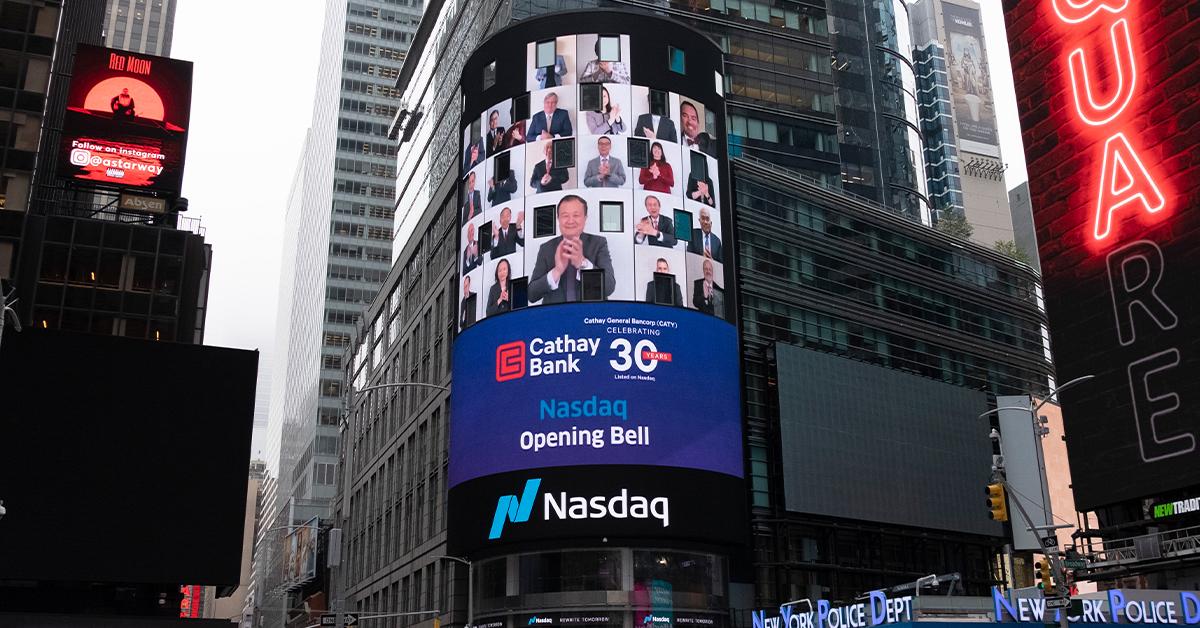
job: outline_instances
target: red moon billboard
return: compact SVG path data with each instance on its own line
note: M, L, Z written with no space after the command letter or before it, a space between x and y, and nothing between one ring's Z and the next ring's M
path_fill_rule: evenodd
M1200 302L1193 291L1200 267L1200 14L1186 0L1005 0L1005 10L1042 267L1052 347L1060 383L1085 375L1097 376L1061 394L1075 500L1082 511L1200 484Z
M81 44L77 48L63 125L59 175L64 178L98 185L151 190L172 194L179 192L182 177L190 110L193 63L167 58Z

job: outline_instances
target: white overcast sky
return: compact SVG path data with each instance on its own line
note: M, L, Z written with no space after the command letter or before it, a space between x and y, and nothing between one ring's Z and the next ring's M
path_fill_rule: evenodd
M201 219L214 252L206 326L206 344L260 350L260 369L272 367L284 214L290 184L306 129L310 123L325 0L183 0L177 7L172 57L195 62L191 120L183 194L190 199L189 216ZM1009 167L1007 182L1010 189L1026 179L1000 0L981 0L988 57L991 64L1002 150ZM257 456L265 445L262 430L256 430L252 454ZM338 84L321 87L338 90Z

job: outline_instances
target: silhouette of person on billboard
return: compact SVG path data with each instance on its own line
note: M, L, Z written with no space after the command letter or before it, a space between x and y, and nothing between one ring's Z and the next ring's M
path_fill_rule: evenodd
M111 107L114 115L114 119L131 119L136 117L134 99L130 96L128 88L123 88L120 94L112 98L111 103Z

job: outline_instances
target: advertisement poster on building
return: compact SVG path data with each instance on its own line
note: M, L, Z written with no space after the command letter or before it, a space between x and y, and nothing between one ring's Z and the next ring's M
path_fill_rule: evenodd
M299 584L310 581L315 578L317 553L316 542L318 521L315 517L289 534L285 546L285 582L292 584Z
M97 184L158 191L177 195L181 184L190 114L192 63L178 60L80 44L77 49L63 122L59 174L63 178Z
M959 6L947 2L942 4L944 25L950 43L947 58L952 87L953 107L961 146L965 151L999 157L996 120L990 73L980 21L981 17L978 9Z

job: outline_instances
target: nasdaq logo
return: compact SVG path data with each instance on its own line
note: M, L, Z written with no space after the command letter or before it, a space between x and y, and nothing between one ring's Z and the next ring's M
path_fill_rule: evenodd
M497 539L501 537L504 525L508 521L515 523L523 523L529 520L541 482L541 478L534 478L526 481L520 500L514 495L504 495L499 498L494 515L489 534L489 540Z
M498 346L496 352L496 382L502 382L523 377L526 373L526 344L522 341L515 341Z

